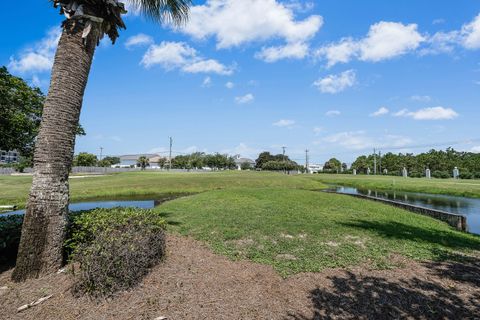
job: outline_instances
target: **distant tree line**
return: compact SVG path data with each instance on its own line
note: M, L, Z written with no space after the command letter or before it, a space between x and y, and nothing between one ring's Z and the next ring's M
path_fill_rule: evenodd
M427 168L431 170L432 177L439 178L448 178L452 177L454 168L457 167L460 173L460 178L467 179L480 178L480 154L478 153L457 151L452 148L447 148L446 151L433 149L427 152L415 155L411 153L401 153L395 154L390 152L380 156L376 154L377 174L401 175L403 168L407 168L409 177L425 177L425 172ZM374 154L359 156L352 165L350 169L356 169L357 173L362 174L366 174L369 168L372 174L374 171Z
M172 168L179 169L199 169L204 167L208 167L214 170L236 169L235 159L229 155L217 153L213 154L208 154L201 152L196 152L191 154L183 155L178 155L172 159Z
M73 160L73 166L86 167L109 167L113 165L121 163L120 162L120 158L107 156L100 160L98 160L97 156L93 154L82 152L75 156Z
M278 171L288 171L299 170L303 171L304 167L299 165L294 161L292 160L286 155L281 154L273 155L269 152L264 152L260 153L258 157L255 161L255 167L257 170Z

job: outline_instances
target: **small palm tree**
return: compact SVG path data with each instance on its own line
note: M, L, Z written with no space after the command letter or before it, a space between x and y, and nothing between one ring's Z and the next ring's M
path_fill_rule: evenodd
M147 157L143 156L142 156L137 159L137 167L138 165L141 169L142 170L146 170L146 167L149 166L149 159Z
M76 134L85 89L96 46L106 33L114 44L119 35L119 29L126 29L122 16L126 12L124 4L116 0L51 0L54 7L60 9L60 13L65 15L66 19L62 24L63 31L59 42L54 61L49 92L44 105L42 123L37 139L34 157L34 176L22 229L22 233L15 270L12 275L13 280L20 281L56 271L62 266L62 253L69 199L69 189L68 178L71 167ZM187 21L191 0L128 0L132 6L147 17L158 22L169 20L177 24Z

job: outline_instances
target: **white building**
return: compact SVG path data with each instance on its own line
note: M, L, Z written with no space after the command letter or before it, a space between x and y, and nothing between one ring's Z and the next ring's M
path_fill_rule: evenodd
M159 156L158 154L132 154L130 155L125 155L119 156L120 160L120 164L115 165L115 167L124 168L126 168L132 166L136 166L137 162L138 159L143 156L149 159L156 157L160 157Z
M308 173L317 173L323 171L323 165L317 164L309 164L308 169Z
M234 156L234 160L238 170L242 170L242 166L247 165L251 168L253 169L255 166L255 161L251 159L247 158L244 158L239 155Z

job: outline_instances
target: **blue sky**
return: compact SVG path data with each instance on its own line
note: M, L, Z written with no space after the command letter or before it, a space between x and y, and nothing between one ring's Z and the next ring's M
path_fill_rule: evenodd
M88 136L77 139L76 152L86 151L98 154L101 145L105 153L113 155L148 152L165 152L168 148L168 136L174 136L174 151L178 153L197 151L230 153L253 157L264 149L279 154L282 146L287 146L287 153L296 160L303 161L305 148L309 148L312 162L324 162L333 155L350 164L357 155L370 152L374 147L385 152L422 152L432 147L445 148L449 142L457 149L480 152L480 109L480 1L380 1L334 0L317 1L243 0L195 1L189 24L182 28L155 25L131 11L125 19L127 27L114 47L105 39L97 49L85 97L81 120ZM28 10L21 10L11 1L5 3L0 15L2 22L0 60L10 71L47 91L51 65L62 18L47 1L30 1Z

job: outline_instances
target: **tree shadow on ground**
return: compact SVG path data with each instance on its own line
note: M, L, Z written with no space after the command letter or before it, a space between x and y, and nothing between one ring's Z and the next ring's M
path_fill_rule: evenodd
M480 312L480 305L478 301L480 294L476 293L463 300L459 297L459 292L454 288L445 288L437 283L424 281L417 278L395 281L390 281L384 278L371 276L365 277L358 276L350 272L346 272L345 276L339 276L329 277L333 285L322 288L318 288L311 291L309 297L312 302L313 316L306 316L300 313L289 313L285 319L297 320L346 319L478 319Z
M397 222L382 222L359 220L358 221L347 223L341 223L342 225L347 227L364 229L372 231L385 238L390 238L402 240L408 240L439 245L452 249L467 249L480 250L480 237L476 236L468 237L463 236L461 233L457 233L428 228L418 227ZM440 259L442 256L441 252L437 249L432 249L432 252L438 254Z
M455 281L473 285L479 287L480 287L480 259L475 257L470 257L453 254L447 254L443 252L438 254L439 258L438 261L427 261L422 263L429 269L430 273L441 278L447 278ZM480 295L480 288L479 290L479 297ZM438 262L443 261L445 262Z
M171 217L176 215L174 213L165 211L162 211L160 214L162 218L164 218L167 225L174 226L178 226L182 225L182 222L174 220Z

